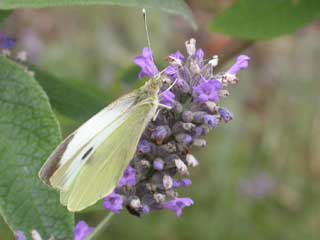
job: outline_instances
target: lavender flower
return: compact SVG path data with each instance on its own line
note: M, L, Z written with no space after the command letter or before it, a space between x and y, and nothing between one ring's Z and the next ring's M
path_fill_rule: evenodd
M183 208L193 205L193 200L189 198L177 198L170 201L163 203L162 206L164 208L172 211L176 213L177 217L179 217L183 214L182 213Z
M138 76L139 78L140 79L144 77L148 77L151 78L155 76L159 72L153 60L153 54L150 48L145 47L141 56L139 56L134 59L134 63L141 67L141 71Z
M229 96L228 85L238 83L236 75L241 69L247 68L249 57L239 56L236 64L228 72L214 74L213 69L219 61L216 55L206 63L203 50L195 48L195 40L191 39L186 45L188 56L184 56L178 51L168 56L169 65L160 74L154 63L151 50L144 47L143 54L135 59L135 63L142 68L138 78L159 76L159 81L163 81L159 97L161 104L168 107L159 107L159 112L156 119L150 122L143 134L139 142L136 153L124 175L114 192L105 198L104 207L113 212L118 213L125 207L132 215L141 216L150 212L165 209L175 212L177 216L181 216L183 209L194 204L190 198L179 198L177 190L182 187L187 187L192 184L191 180L181 176L190 176L189 169L198 166L199 162L191 153L192 147L206 147L206 141L201 138L218 126L221 120L228 122L233 118L232 112L218 105L220 98Z
M192 181L189 179L186 178L178 181L174 180L173 183L173 188L188 187L192 185Z
M118 194L114 192L113 192L105 198L104 201L103 207L113 212L114 213L120 213L120 212L123 208L123 199L122 195Z
M171 108L172 107L174 106L175 102L175 96L171 91L167 90L165 90L165 91L161 93L160 98L160 103L167 106Z
M204 59L204 51L201 49L197 49L197 50L195 54L195 59L200 63L202 63Z
M143 154L145 154L151 152L152 148L152 147L151 143L147 140L144 139L140 141L138 145L137 152Z
M83 240L87 239L87 238L94 230L95 229L91 227L84 221L79 221L75 227L74 232L74 240Z
M264 198L270 196L275 190L277 186L275 179L271 176L265 173L261 173L254 176L250 178L246 179L245 179L240 182L239 189L242 194L243 195L250 198L255 200Z
M218 92L222 89L222 85L219 81L215 80L207 80L202 77L200 83L200 84L195 87L194 88L194 92L197 97L197 98L200 103L204 103L210 100L216 102L220 101L219 100L219 96Z
M4 49L8 50L12 50L15 46L16 45L16 41L13 39L9 37L3 33L0 33L0 50Z
M26 240L27 239L23 232L21 231L17 231L16 230L15 235L16 240Z
M219 111L220 114L222 118L226 123L232 120L233 119L233 115L229 110L224 108L220 108Z
M120 181L118 185L118 187L121 187L126 185L129 186L134 186L136 183L136 170L130 166L128 166L128 167L124 173L123 176Z
M204 123L211 127L211 128L215 128L217 127L219 123L219 119L218 116L214 115L210 115L208 114L204 116Z
M240 55L237 59L236 63L227 71L230 74L236 75L240 70L243 70L247 68L249 64L250 57L249 57L245 55Z
M159 171L163 170L164 166L164 161L162 159L158 158L153 162L153 167L154 169Z

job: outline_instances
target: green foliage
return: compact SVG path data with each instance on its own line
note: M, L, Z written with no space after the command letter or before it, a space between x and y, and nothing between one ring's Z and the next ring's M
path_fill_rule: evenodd
M64 81L57 78L51 74L32 67L35 72L35 77L47 94L49 98L51 104L55 111L71 119L82 123L100 110L107 105L106 100L102 92L86 83L71 83L68 81Z
M28 8L38 8L58 6L88 5L114 5L123 6L142 7L160 9L173 14L177 14L182 16L192 24L193 28L196 28L196 24L191 11L187 4L182 0L2 0L0 3L0 9Z
M0 26L1 24L11 13L11 11L4 10L0 10Z
M0 130L1 134L0 159L0 211L5 220L13 231L20 230L28 234L33 229L39 231L44 239L48 239L52 235L57 239L72 239L73 215L60 205L57 192L44 185L38 178L38 172L41 166L53 149L61 140L59 127L50 107L47 97L41 88L34 79L25 72L24 68L13 62L3 57L0 57Z
M215 18L210 27L211 31L219 32L228 35L245 39L254 40L268 39L296 31L305 25L315 20L320 17L320 0L273 0L267 1L245 0L241 0L223 12Z

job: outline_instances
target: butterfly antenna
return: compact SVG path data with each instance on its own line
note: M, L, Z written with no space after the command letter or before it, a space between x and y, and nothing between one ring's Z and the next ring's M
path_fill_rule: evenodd
M151 46L149 34L147 20L147 13L145 8L142 9L142 10L144 22L146 35L147 41L147 43L150 50L151 48Z

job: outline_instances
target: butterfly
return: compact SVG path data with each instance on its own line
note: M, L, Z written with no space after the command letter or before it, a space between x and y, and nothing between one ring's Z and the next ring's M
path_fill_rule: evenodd
M112 192L116 187L129 163L134 155L140 138L148 124L156 115L159 104L159 93L162 83L160 75L155 76L157 77L152 78L141 87L128 94L121 97L99 112L81 126L64 140L52 153L39 172L39 177L48 185L60 191L60 202L73 212L82 210L87 207L95 203Z

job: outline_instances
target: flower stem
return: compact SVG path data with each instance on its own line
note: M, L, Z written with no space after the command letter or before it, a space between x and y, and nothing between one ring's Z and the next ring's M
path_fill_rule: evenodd
M98 239L99 236L101 236L101 234L105 231L109 224L110 219L111 219L114 214L111 211L98 225L90 236L89 236L88 240L93 240Z

